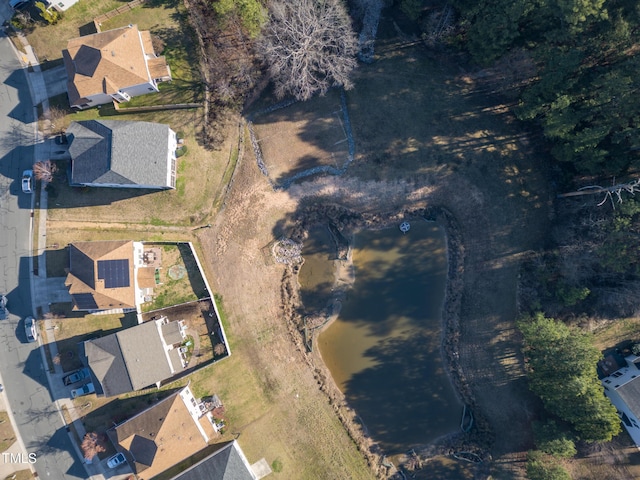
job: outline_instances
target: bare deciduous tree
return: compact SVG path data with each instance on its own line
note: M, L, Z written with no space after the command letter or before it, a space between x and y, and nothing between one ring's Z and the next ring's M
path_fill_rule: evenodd
M267 64L270 75L275 84L275 92L278 97L290 94L301 100L307 100L316 93L324 94L331 86L340 85L347 89L351 88L350 74L356 66L356 56L358 49L358 42L352 29L350 19L341 0L301 0L294 2L283 0L276 0L271 5L269 21L259 42L259 46Z
M90 432L85 434L81 447L85 460L90 460L94 457L99 453L106 451L105 447L101 443L98 434L94 432Z
M43 183L47 184L51 182L56 171L57 171L57 165L50 160L36 162L33 166L33 170L35 178L42 181Z

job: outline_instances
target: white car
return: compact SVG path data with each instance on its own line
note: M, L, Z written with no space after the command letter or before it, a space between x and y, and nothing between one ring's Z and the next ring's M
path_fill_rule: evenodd
M33 171L31 170L26 170L23 172L22 179L22 191L25 193L33 193L33 189L32 185L33 179Z
M28 342L34 342L37 340L38 336L37 328L35 319L30 316L25 319L25 331L26 337Z
M107 466L112 469L117 467L126 462L126 459L123 453L117 453L117 454L111 457L107 460Z
M93 383L88 383L76 389L71 390L71 398L75 398L81 396L87 395L93 393L95 393L95 388Z

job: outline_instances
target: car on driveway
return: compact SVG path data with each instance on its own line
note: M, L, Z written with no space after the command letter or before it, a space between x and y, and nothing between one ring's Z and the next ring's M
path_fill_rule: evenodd
M38 336L37 328L35 319L30 316L25 319L25 331L26 337L28 342L34 342L37 340Z
M70 385L81 381L89 377L90 373L88 368L84 368L73 372L63 377L63 381L64 385Z
M23 172L22 179L22 191L25 193L33 193L33 171L31 170L26 170Z
M0 320L3 320L7 318L7 312L6 308L7 304L7 300L6 296L0 294Z
M111 457L107 460L107 466L112 469L117 467L123 464L124 463L126 463L126 459L124 455L121 452Z
M93 383L89 383L71 391L71 398L74 398L86 395L93 393L95 393L95 388Z

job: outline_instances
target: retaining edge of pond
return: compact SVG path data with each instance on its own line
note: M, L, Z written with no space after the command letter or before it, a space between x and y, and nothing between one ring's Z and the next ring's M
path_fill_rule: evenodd
M379 229L399 225L402 220L417 218L437 222L444 228L447 248L448 269L442 313L442 343L443 361L455 391L464 405L475 412L473 425L469 432L455 432L424 445L417 445L415 449L423 459L427 459L439 455L451 455L458 450L470 452L482 459L490 457L488 450L493 443L494 437L488 422L478 409L474 396L459 360L460 319L461 305L464 286L464 270L465 248L461 230L453 214L443 207L437 206L411 208L392 213L373 214L355 212L339 205L312 205L300 211L295 218L290 237L296 241L303 242L311 226L319 224L331 225L345 238L349 237L348 232L358 229ZM304 355L305 360L313 371L319 387L326 395L336 414L378 478L386 478L393 472L383 464L384 452L366 434L357 419L357 414L348 404L319 356L309 351L306 345L304 329L305 325L297 277L300 265L287 265L283 274L281 288L283 314L293 341Z

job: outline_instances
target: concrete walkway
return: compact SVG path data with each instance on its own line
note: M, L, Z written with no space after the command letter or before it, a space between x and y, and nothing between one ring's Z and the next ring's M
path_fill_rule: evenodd
M16 441L6 450L0 455L0 478L6 478L19 471L24 470L29 470L31 466L28 462L28 458L26 453L26 449L15 426L15 423L11 409L8 408L4 391L0 395L0 411L5 411L9 416L9 418L16 436Z

